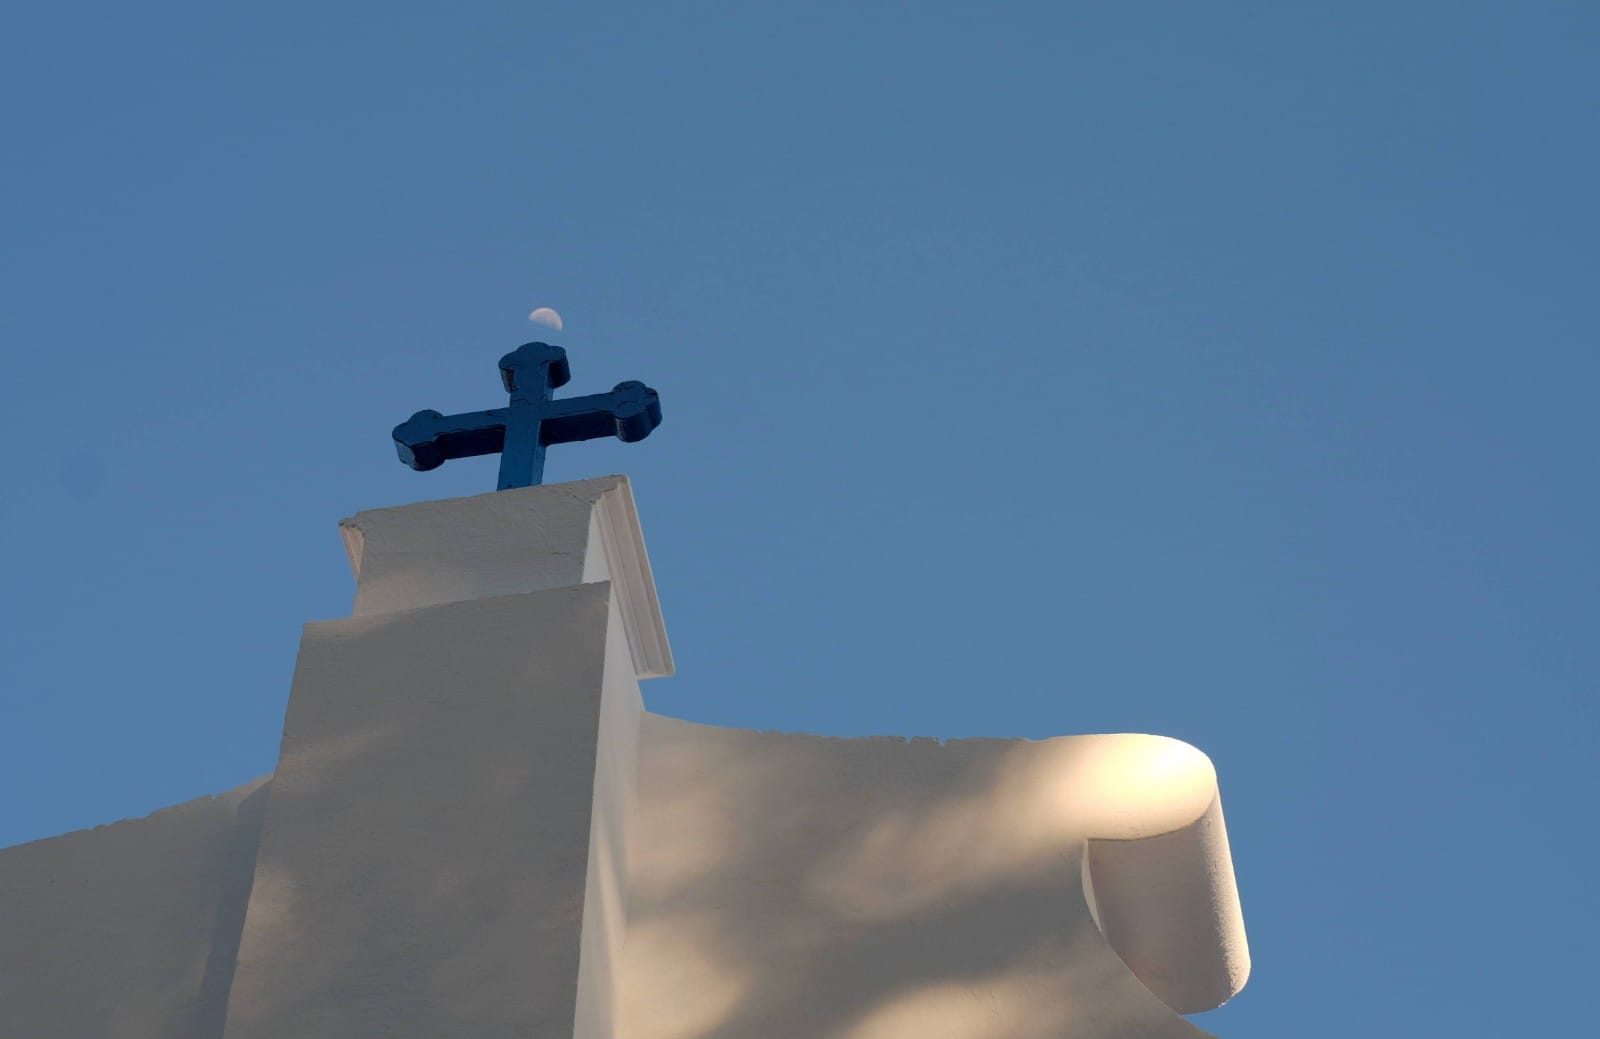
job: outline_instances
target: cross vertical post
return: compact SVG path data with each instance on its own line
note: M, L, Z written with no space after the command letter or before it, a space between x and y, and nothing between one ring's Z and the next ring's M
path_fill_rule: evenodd
M551 400L554 388L570 380L570 370L563 351L558 357L542 351L530 357L519 358L518 351L502 359L500 369L505 390L511 395L504 438L501 450L497 490L538 485L542 482L546 448L541 433L543 414ZM560 349L546 347L547 352Z

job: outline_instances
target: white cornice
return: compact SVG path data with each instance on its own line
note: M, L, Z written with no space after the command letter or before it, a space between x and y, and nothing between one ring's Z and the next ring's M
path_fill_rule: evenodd
M607 569L614 586L638 678L669 677L675 670L656 588L630 483L625 476L616 476L614 485L598 497L594 515L605 555Z

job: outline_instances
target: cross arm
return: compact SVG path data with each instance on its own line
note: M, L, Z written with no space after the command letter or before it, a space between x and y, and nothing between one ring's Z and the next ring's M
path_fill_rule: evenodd
M540 429L540 440L547 445L614 436L625 442L635 442L643 439L661 423L662 413L658 393L640 381L619 382L610 392L551 401L545 407Z
M418 412L393 429L393 437L400 460L415 470L424 471L436 468L449 460L502 452L510 409L496 409L446 416L429 408Z

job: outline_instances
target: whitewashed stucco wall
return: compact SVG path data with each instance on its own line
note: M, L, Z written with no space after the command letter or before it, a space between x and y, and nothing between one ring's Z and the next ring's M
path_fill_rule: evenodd
M1204 1036L1179 1015L1219 1004L1243 986L1249 965L1214 771L1203 754L1177 741L1138 735L1067 737L1048 741L852 739L720 729L642 713L637 678L671 671L671 658L627 483L612 478L362 514L344 526L359 584L356 617L307 626L276 777L138 819L0 851L0 1035L40 1039L399 1039L446 1034L593 1039L871 1039Z

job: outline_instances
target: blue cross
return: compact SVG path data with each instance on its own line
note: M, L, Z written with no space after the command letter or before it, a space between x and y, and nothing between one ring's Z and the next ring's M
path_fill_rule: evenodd
M614 435L626 443L642 440L661 422L662 413L657 392L637 380L619 383L611 392L552 401L552 391L570 381L570 368L564 348L539 342L525 344L501 358L499 365L504 385L511 398L507 407L447 416L432 410L419 411L394 429L393 436L400 460L415 470L431 470L451 459L501 453L498 490L541 484L547 446Z

